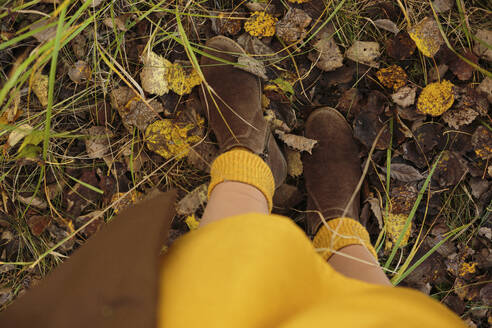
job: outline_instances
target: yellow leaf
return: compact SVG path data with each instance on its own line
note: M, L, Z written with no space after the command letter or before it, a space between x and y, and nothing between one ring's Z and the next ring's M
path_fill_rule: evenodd
M193 214L189 216L185 219L185 222L191 231L194 230L198 229L200 223L196 219L194 214Z
M275 35L275 25L278 19L269 14L262 12L254 11L249 20L245 23L244 27L246 32L253 36L260 37L258 38L265 37L269 37Z
M47 106L48 102L48 76L43 74L38 73L34 77L32 83L32 89L33 91L36 95L40 102L42 106Z
M168 80L166 79L166 75L170 66L172 65L171 62L151 51L143 55L141 59L144 64L144 68L140 74L141 81L143 89L147 92L161 96L169 92L168 84Z
M174 62L169 68L166 73L166 78L168 82L170 89L179 95L189 94L193 88L201 83L201 79L197 71L193 68L187 69L183 68L180 64Z
M387 238L386 237L386 242L385 249L387 250L391 249L393 245L398 239L404 228L408 215L404 214L400 214L388 213L390 214L384 217L386 234ZM411 230L411 223L405 234L399 246L399 247L403 247L407 245L410 236Z
M422 53L424 55L428 57L433 57L438 51L440 47L444 42L438 26L435 20L431 17L426 17L421 21L417 24L412 27L408 32L410 36L415 43L417 47Z
M402 87L406 84L407 80L407 75L401 67L397 65L393 65L386 68L383 68L376 72L376 76L378 79L385 87L394 89L395 91Z
M145 132L145 136L147 147L158 154L167 159L174 157L178 159L182 158L187 155L190 149L190 145L200 141L200 136L188 136L188 132L195 127L192 123L187 124L173 123L170 119L165 120L159 120L149 125Z
M453 105L454 99L453 89L454 85L450 82L446 80L441 81L443 82L438 82L432 83L426 86L422 91L418 99L417 104L417 109L424 114L428 114L432 116L438 116L442 114L447 110Z

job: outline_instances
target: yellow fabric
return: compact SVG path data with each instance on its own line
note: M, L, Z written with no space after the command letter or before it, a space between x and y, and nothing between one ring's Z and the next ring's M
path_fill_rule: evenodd
M274 215L246 214L217 221L185 235L172 246L162 260L158 310L158 328L224 327L231 328L280 327L284 328L345 327L430 327L435 328L466 327L452 312L434 300L414 290L374 285L345 277L338 273L317 254L312 244L302 231L289 219Z
M371 253L376 260L378 258L375 250L370 241L369 235L366 229L357 221L351 218L344 217L342 218L331 219L319 229L313 240L314 247L318 249L323 249L322 256L326 261L333 255L333 251L337 251L346 246L356 244L364 245Z
M245 183L254 186L263 193L267 200L270 212L272 208L272 200L275 188L275 184L272 172L267 164L257 155L249 151L242 148L234 148L216 158L211 167L211 181L209 185L208 194L209 198L214 187L218 184L224 181L236 181Z

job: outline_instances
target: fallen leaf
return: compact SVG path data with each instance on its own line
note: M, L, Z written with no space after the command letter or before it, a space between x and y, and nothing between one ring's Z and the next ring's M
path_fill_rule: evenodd
M276 35L281 39L288 44L291 44L303 39L307 35L307 31L305 29L310 23L312 19L307 13L300 9L295 8L291 8L285 15L281 20L276 23Z
M491 182L486 179L482 179L481 177L471 177L469 181L469 183L471 190L471 194L477 199L479 199L486 191L490 190L489 187L490 189ZM489 230L490 232L490 227Z
M169 92L168 83L168 79L165 77L171 65L171 62L151 51L150 51L141 56L141 61L143 62L144 66L140 74L140 77L143 89L147 92L161 96Z
M21 140L26 136L30 134L33 130L33 126L32 128L29 124L23 124L18 127L17 127L10 133L8 138L7 141L7 145L8 147L12 147L14 146Z
M341 96L338 101L336 108L345 116L351 115L358 114L360 110L360 104L363 98L361 93L357 88L352 88L343 92Z
M192 215L201 207L207 202L208 184L206 183L197 187L190 192L184 197L176 204L176 210L177 214L185 216Z
M255 55L256 59L263 62L273 62L279 60L279 56L268 46L256 37L252 36L248 33L244 33L238 38L237 42L243 47L246 52L251 55Z
M201 138L198 136L188 136L189 131L196 127L192 124L182 124L176 123L168 119L156 121L148 126L145 132L145 138L147 147L158 154L167 159L174 157L178 159L185 157L189 152L192 144L199 142Z
M442 152L441 159L437 165L431 180L437 181L438 185L443 188L456 185L458 183L459 183L464 176L467 170L466 165L459 153L447 150Z
M484 78L477 88L478 91L483 93L487 95L487 100L488 98L489 103L492 103L492 79L489 77L485 77L487 78Z
M448 64L450 70L457 76L459 80L464 81L469 80L472 76L475 68L470 65L457 56L453 56L453 60L451 60ZM478 57L473 53L468 51L464 55L468 60L478 65Z
M20 195L18 195L17 198L18 200L26 205L34 207L42 210L46 209L48 205L47 204L42 198L35 196L28 196L24 197Z
M314 140L301 136L286 133L280 130L276 130L275 132L279 138L281 140L289 147L295 150L300 151L305 151L311 154L313 148L319 141Z
M192 214L185 219L185 223L186 223L190 231L196 230L198 229L200 224L197 220L194 214Z
M484 160L492 159L492 132L487 129L487 128L483 126L479 126L475 131L472 136L472 144L475 152L478 156Z
M285 152L287 164L287 170L289 175L293 177L297 177L303 174L303 165L301 159L301 153L298 151L292 150L286 147Z
M492 61L492 51L489 47L492 43L492 31L483 29L478 29L476 34L475 35L476 39L474 40L475 42L473 49L474 51L479 57L484 58L489 61Z
M241 30L242 26L242 21L241 17L237 17L230 14L219 13L216 17L211 17L212 26L212 30L218 35L225 35L234 36L238 34Z
M72 66L70 68L68 72L68 75L71 80L76 83L81 83L81 82L86 80L90 80L91 74L91 70L89 66L85 61L79 60Z
M389 128L382 123L379 118L377 113L370 111L365 110L359 113L355 118L353 122L354 136L359 141L369 149L371 148L380 130L384 128L384 130L378 141L376 145L376 149L383 150L387 148L389 144L390 139Z
M75 55L77 59L81 60L85 59L87 40L87 38L81 33L80 33L70 41L70 44Z
M410 28L408 32L410 36L414 41L417 47L422 53L424 55L428 57L433 57L437 53L444 41L441 34L438 26L436 22L433 17L426 17L417 24Z
M14 122L22 113L20 106L20 101L21 99L19 90L13 89L9 92L9 96L7 102L9 104L2 109L2 113L0 117L0 124L10 124Z
M141 131L144 131L150 123L159 118L158 113L163 112L164 109L161 103L155 99L148 101L150 108L128 87L121 87L112 90L110 95L111 105L114 109L117 109L120 116L125 127L129 132L133 133L134 126Z
M411 56L414 52L416 48L415 42L410 38L409 34L405 31L400 31L395 37L386 41L385 45L387 54L391 57L398 60L402 60L407 58Z
M365 202L368 202L370 206L372 212L376 218L377 219L379 228L382 229L383 227L383 216L379 199L378 199L374 197L370 197L366 199Z
M390 166L390 174L391 178L404 182L408 182L419 181L425 177L416 169L412 166L406 164L392 163ZM383 170L386 174L386 167L382 167Z
M238 57L237 63L240 65L236 67L238 68L245 71L250 73L263 79L263 80L267 80L268 78L266 74L266 69L264 65L261 61L257 60L256 59L244 54L243 54Z
M168 67L165 76L169 84L169 89L170 89L179 95L189 94L193 88L201 83L201 79L197 71L193 67L185 68L177 62Z
M376 42L359 41L355 41L354 43L345 53L346 57L356 62L364 64L372 67L379 68L379 63L375 61L380 55L380 45Z
M381 69L376 72L376 76L381 83L387 88L391 88L395 91L402 87L406 84L407 80L407 75L401 67L397 65L393 65L386 68Z
M113 17L108 17L103 20L104 25L112 29L115 27L119 30L122 31L127 31L127 28L125 27L126 19L127 21L127 16L125 15L121 15L123 16Z
M320 69L324 71L332 71L343 66L343 56L333 37L334 33L334 29L330 24L330 27L324 27L313 39L313 51L308 53L308 58Z
M408 107L414 104L415 103L416 91L416 87L410 86L405 86L400 88L397 92L391 95L393 102L402 107Z
M442 116L443 120L451 127L455 129L459 129L462 126L472 123L479 114L473 109L469 107L465 107L463 108L457 108L446 111Z
M385 248L386 252L390 250L399 238L403 231L408 215L404 214L395 214L390 212L389 214L384 216L386 236ZM412 222L410 222L410 225L406 231L399 245L400 248L406 246L408 243L409 238L411 234Z
M39 42L44 42L52 39L55 38L56 34L56 30L57 26L55 25L50 27L49 27L42 30L34 34L33 37ZM40 21L31 25L30 30L33 31L39 28L49 25L50 24L46 21Z
M440 81L447 71L448 71L449 68L450 67L445 64L440 64L436 67L434 66L429 72L429 81L431 82Z
M450 82L446 80L442 80L442 82L436 82L428 84L422 91L418 99L417 103L417 107L420 112L426 114L433 116L438 116L442 114L451 107L454 101L454 96L453 91L454 85Z
M378 19L374 21L374 23L375 25L380 28L390 32L396 34L399 32L399 29L396 24L392 21L388 19Z
M48 103L48 76L40 73L38 73L34 75L31 86L33 91L39 100L42 106L46 107Z
M93 126L87 130L87 134L90 136L84 140L88 157L93 159L98 158L103 158L108 152L109 144L110 144L109 140L113 135L110 130L103 126Z
M262 11L254 11L251 15L247 22L245 22L244 27L245 31L249 33L250 35L255 36L260 38L265 37L272 37L275 33L275 25L278 19L267 13Z
M454 2L453 0L435 0L432 2L432 6L437 13L442 13L448 11L453 8Z
M51 217L48 216L34 215L32 216L31 216L27 219L27 223L30 229L32 234L35 236L40 236L48 226L49 225L51 221Z
M256 12L254 11L261 12L265 12L269 14L274 14L276 10L274 9L276 9L275 5L271 2L258 2L255 0L251 0L253 1L248 1L245 5L248 9L249 11Z

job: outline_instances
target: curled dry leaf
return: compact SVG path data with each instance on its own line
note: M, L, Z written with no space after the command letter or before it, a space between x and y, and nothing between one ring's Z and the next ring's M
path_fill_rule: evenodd
M287 170L289 175L293 177L297 177L303 174L303 166L301 158L301 153L298 151L293 150L286 147L285 152L287 164Z
M82 81L89 80L91 76L91 70L89 66L85 61L80 60L75 63L75 64L71 66L68 72L68 75L71 80L76 83L81 83Z
M457 108L446 111L442 116L443 119L451 128L458 129L462 126L472 123L479 114L473 108L467 107L463 107L461 108Z
M112 90L110 97L112 107L118 110L124 125L128 131L133 132L134 127L138 128L140 131L144 131L150 123L158 118L158 113L163 112L164 109L161 103L154 99L148 102L148 107L129 87L122 87Z
M379 228L382 229L383 227L383 216L380 203L378 199L374 197L370 197L364 202L368 202L370 206L372 212L376 218L377 219Z
M415 42L410 38L409 34L405 31L400 31L395 37L386 41L385 45L387 54L391 57L398 60L402 60L407 58L411 56L414 52L416 48Z
M208 184L202 184L191 191L176 204L176 210L177 214L182 215L191 215L195 213L201 206L202 208L207 201Z
M46 209L48 205L47 204L42 198L35 196L30 196L24 197L20 195L18 195L17 198L18 200L26 205L34 207L42 210Z
M113 135L111 131L103 126L92 126L91 128L87 129L87 133L89 137L85 139L86 150L89 158L103 158L107 154L109 145L109 139Z
M181 124L168 119L165 120L159 120L149 125L146 130L145 133L146 144L149 150L153 151L167 159L174 157L178 159L182 158L189 153L191 145L200 141L200 136L188 136L188 132L196 127L192 124Z
M244 49L249 55L254 55L257 60L269 62L279 60L279 56L268 46L256 37L252 36L248 33L244 33L239 37L237 41Z
M201 83L201 79L197 71L193 67L185 68L178 63L173 63L168 69L165 74L165 76L169 84L169 89L170 89L179 95L189 94L193 88Z
M412 105L415 103L416 91L416 87L410 86L405 86L400 88L397 92L391 95L393 102L400 106L404 108Z
M168 79L166 79L166 75L170 66L171 66L171 62L151 51L145 53L141 58L144 65L140 77L143 89L147 92L161 96L169 92L168 83Z
M253 74L263 79L263 80L267 80L268 78L266 74L266 69L264 65L261 61L257 60L254 58L244 54L243 54L238 57L237 63L240 64L236 67L238 68L245 71Z
M399 32L399 29L396 24L392 21L388 19L378 19L374 21L374 23L375 25L380 28L390 32L396 34Z
M305 151L311 154L313 148L319 141L311 139L305 137L286 133L280 130L276 130L275 132L279 138L281 140L289 147L295 150L300 151Z
M42 106L46 107L48 103L48 76L40 73L38 73L34 75L31 86L33 91L39 100Z
M285 15L276 25L276 32L277 36L288 44L291 44L303 39L307 34L306 28L310 23L312 19L307 13L300 9L295 8L291 8Z
M253 36L260 38L265 37L272 37L275 33L275 25L278 19L265 12L254 11L251 15L247 22L243 25L246 32Z
M372 67L379 68L379 63L375 61L380 55L380 45L376 42L359 41L355 41L354 43L345 53L346 57L356 62L364 64Z
M483 126L479 126L473 134L472 137L472 144L475 152L478 156L484 160L492 159L492 132L487 129L487 128Z
M314 51L313 51L308 54L308 58L319 68L324 71L332 71L343 66L343 56L333 38L334 30L331 25L328 27L324 27L314 39L313 47Z
M489 47L492 43L492 31L483 29L479 29L476 34L475 37L476 37L474 47L473 49L476 54L480 57L484 58L489 61L492 61L492 51ZM478 41L481 40L482 42Z
M443 82L435 82L427 85L422 91L418 99L417 104L417 108L421 113L428 114L432 116L438 116L442 114L452 106L454 101L454 94L453 89L454 85L450 82L446 80L441 81Z
M19 90L12 89L9 93L8 101L10 101L7 106L2 109L2 113L0 116L0 124L10 124L14 122L22 113L20 106L19 107L21 98Z
M407 80L407 75L401 67L397 65L393 65L386 68L381 69L376 72L376 76L378 79L385 87L394 89L395 91L402 87L406 84Z
M443 39L438 26L436 22L433 17L426 17L421 21L417 24L410 28L408 32L410 36L414 41L417 47L422 53L424 55L428 57L433 57L438 51L442 44L444 44L444 39Z

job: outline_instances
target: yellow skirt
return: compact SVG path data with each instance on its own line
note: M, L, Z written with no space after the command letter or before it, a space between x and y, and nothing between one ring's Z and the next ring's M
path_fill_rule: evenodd
M338 273L318 255L305 233L289 219L275 215L246 214L218 221L185 235L172 246L162 260L158 315L158 327L181 328L202 327L290 327L420 327L466 327L459 318L444 306L429 297L411 289L374 285L348 278Z

